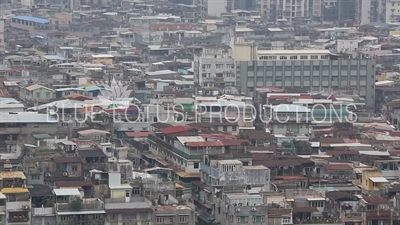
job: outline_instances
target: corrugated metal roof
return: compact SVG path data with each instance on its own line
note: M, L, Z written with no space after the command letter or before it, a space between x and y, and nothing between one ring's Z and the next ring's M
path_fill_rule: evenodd
M53 138L48 134L35 134L33 135L32 135L36 140L49 139Z
M188 142L185 144L189 147L220 147L225 145L220 141L203 141L201 142Z
M39 23L43 24L51 22L47 19L39 18L38 17L24 16L16 16L11 19L18 19L26 21L34 22L35 23Z
M56 118L49 116L51 115L45 114L25 113L20 113L18 114L3 114L0 118L0 123L56 123L58 122Z

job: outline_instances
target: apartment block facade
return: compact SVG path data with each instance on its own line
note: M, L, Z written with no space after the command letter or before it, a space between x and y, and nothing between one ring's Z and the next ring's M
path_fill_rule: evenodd
M237 85L241 90L241 92L249 96L255 96L257 88L269 86L286 88L289 87L303 87L311 91L334 90L338 90L342 88L350 88L357 91L359 96L365 99L365 105L374 105L375 91L375 62L369 59L357 60L337 59L339 60L288 60L254 61L242 61L236 62L236 71Z

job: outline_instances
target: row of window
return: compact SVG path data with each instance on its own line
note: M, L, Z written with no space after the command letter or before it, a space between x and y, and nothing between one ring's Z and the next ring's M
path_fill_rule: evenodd
M232 64L214 64L216 69L225 69L223 68L230 69L234 69L234 65ZM213 64L203 64L202 67L202 69L211 69L212 65Z
M343 81L347 82L348 81L348 77L344 76L338 77L333 77L329 78L329 76L322 76L324 77L316 76L311 76L313 77L307 76L302 76L304 77L297 76L299 77L294 77L293 80L294 82L309 81L313 80L314 81ZM355 76L351 76L350 79L350 81L367 81L365 75L364 77L360 76L360 77ZM275 81L282 81L284 80L289 82L293 81L291 77L285 77L285 79L282 78L284 77L279 76L275 76ZM265 78L266 81L273 81L274 79L274 77L258 77L256 79L257 82L264 82L264 78Z
M259 60L265 61L266 60L298 60L298 59L302 60L306 60L310 59L312 60L325 59L329 59L330 57L330 55L313 55L307 56L309 55L304 55L296 56L298 55L286 56L281 56L271 55L269 56L259 56Z
M175 217L157 217L156 219L156 223L159 224L163 224L168 222L173 224L175 220ZM179 223L187 223L189 221L189 217L187 216L179 216Z
M345 71L349 69L349 67L351 71L365 70L366 71L368 66L364 65L359 65L361 66L355 65L351 65L350 67L347 65L341 65L339 70L339 65L335 65L329 66L327 65L323 66L317 65L311 66L305 65L303 66L275 66L266 66L266 71L273 71L275 68L275 71L293 71L291 70L298 71L327 71ZM257 71L264 71L264 66L257 66ZM254 71L254 67L252 66L248 66L247 69L249 71ZM237 70L240 71L240 67L238 67Z

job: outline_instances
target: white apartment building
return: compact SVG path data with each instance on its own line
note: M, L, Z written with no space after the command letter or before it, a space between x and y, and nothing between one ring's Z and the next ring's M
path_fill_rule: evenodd
M4 53L5 49L4 34L4 30L5 26L3 25L5 25L3 17L2 19L0 14L0 53Z
M354 57L356 57L360 51L369 51L370 47L373 46L378 45L379 40L375 37L363 37L359 39L340 39L336 40L336 52L339 53L343 53L350 54Z
M385 9L386 17L386 23L398 23L400 20L400 0L386 0L386 11Z
M199 4L203 18L204 17L210 16L215 17L220 17L222 13L226 13L230 11L232 8L232 0L199 0Z
M200 86L205 87L220 87L235 86L236 79L234 69L234 59L232 56L232 52L230 47L226 46L211 48L207 48L203 49L201 55L194 55L194 73L197 81Z
M257 0L256 2L257 8L260 12L261 16L266 17L270 21L275 21L278 19L287 19L288 22L292 22L293 18L304 18L310 16L310 9L309 0ZM321 14L321 0L312 0L312 2L316 7L315 11L313 8L311 14L316 13L320 16ZM319 6L319 11L318 9Z
M356 8L357 18L358 22L362 25L368 24L372 22L386 22L386 10L387 6L386 2L392 0L357 0L356 3ZM391 11L392 6L388 4L389 11Z

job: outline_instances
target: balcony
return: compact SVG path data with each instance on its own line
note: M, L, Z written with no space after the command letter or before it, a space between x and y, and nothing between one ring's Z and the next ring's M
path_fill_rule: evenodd
M104 210L104 203L98 199L82 199L84 200L80 203L71 202L69 203L57 203L55 208L57 212L60 212L65 211L63 212L70 211L89 211Z
M366 219L369 220L390 220L391 215L391 211L389 210L367 210L366 213Z
M28 211L30 209L30 205L31 205L29 201L18 201L16 202L6 202L6 207L7 211Z
M29 221L29 217L25 217L21 216L21 217L16 216L14 217L9 217L8 220L9 223L18 223L27 222Z
M210 167L203 163L200 163L200 169L204 172L216 178L219 178L220 176L220 175L219 171L215 169Z
M41 207L39 208L33 208L32 211L32 216L54 216L55 214L55 212L54 207L41 208Z
M341 220L343 223L350 222L363 221L364 217L364 214L361 212L343 212L340 216Z
M81 171L72 171L66 172L68 171L60 172L53 172L49 171L49 172L52 176L57 178L62 177L76 178L80 178L81 176Z

